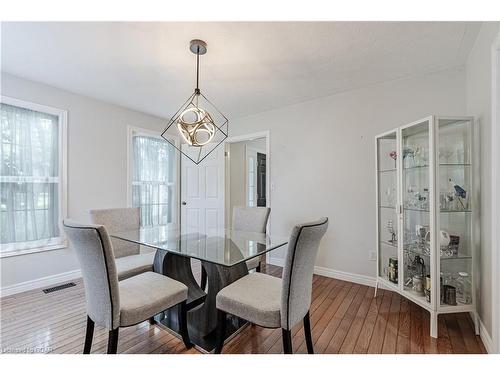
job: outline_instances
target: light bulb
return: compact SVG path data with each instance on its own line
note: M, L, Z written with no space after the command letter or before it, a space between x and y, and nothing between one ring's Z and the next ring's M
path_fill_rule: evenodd
M211 142L215 135L216 131L216 127L212 118L206 110L198 107L190 107L183 111L177 120L178 131L187 144L197 147L201 147ZM190 119L189 117L194 117L195 117Z

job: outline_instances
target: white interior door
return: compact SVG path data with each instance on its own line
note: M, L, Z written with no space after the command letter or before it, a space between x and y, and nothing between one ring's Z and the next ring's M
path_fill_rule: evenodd
M220 235L223 231L224 225L224 147L219 146L205 159L198 165L182 156L181 165L181 234L194 233L201 233L210 236ZM189 153L195 154L199 149L183 144L183 151Z

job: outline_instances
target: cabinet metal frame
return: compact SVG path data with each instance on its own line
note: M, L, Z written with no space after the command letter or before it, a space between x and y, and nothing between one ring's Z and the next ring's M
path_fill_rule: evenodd
M472 316L477 334L479 334L479 319L476 307L478 282L477 277L477 256L479 248L479 217L478 213L479 191L476 181L479 181L479 166L478 127L473 118L465 116L436 116L432 115L390 130L375 136L376 225L376 278L375 297L380 286L398 293L430 312L430 337L438 337L438 315L448 313L469 312ZM403 157L403 131L428 121L429 153L429 224L431 229L430 272L432 282L431 290L440 290L439 278L441 265L440 252L440 238L436 235L440 229L439 188L438 178L440 169L438 153L439 137L439 120L471 121L470 181L471 231L472 304L455 306L447 305L441 305L438 299L438 293L431 293L431 303L404 289L404 279L402 275L404 265L403 234L404 209L403 200ZM381 224L380 219L380 205L379 198L380 194L379 177L379 150L378 141L382 138L395 134L397 156L396 161L397 186L396 209L398 236L397 252L399 277L397 285L388 281L380 275L380 240L379 236Z

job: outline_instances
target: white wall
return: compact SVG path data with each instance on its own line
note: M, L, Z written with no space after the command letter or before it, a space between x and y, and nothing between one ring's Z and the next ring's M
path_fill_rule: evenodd
M316 265L334 270L375 277L375 262L369 260L369 253L375 250L375 203L374 135L431 114L465 115L465 70L455 69L433 74L394 81L318 99L242 118L231 120L232 135L240 135L270 129L271 167L271 176L274 189L271 193L272 199L271 227L274 234L289 235L294 224L326 216L330 217L330 227L321 245ZM271 257L282 257L284 250L277 250Z
M68 92L42 84L29 81L10 75L2 73L1 90L2 95L63 109L68 111L68 217L78 220L86 220L86 211L91 208L125 207L127 203L127 125L163 131L165 120ZM76 257L71 249L61 249L47 252L3 258L0 265L2 288L11 285L78 269Z
M480 149L481 167L481 251L480 263L481 267L479 291L479 309L480 317L490 336L492 331L492 238L492 220L491 161L492 150L491 145L492 126L491 119L491 47L495 38L500 31L500 22L483 24L474 46L469 56L466 69L466 97L467 113L474 116L478 121L481 134L481 145Z

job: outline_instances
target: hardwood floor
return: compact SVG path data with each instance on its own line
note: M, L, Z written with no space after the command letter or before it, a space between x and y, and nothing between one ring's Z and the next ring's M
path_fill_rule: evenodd
M377 298L373 298L374 288L315 275L313 281L313 292L310 312L312 334L316 353L487 353L479 337L474 334L473 324L468 314L448 314L439 317L439 339L429 337L429 314L422 308L393 292L380 290ZM0 351L4 353L82 353L86 321L84 289L81 279L75 281L78 286L44 295L41 290L30 291L1 299ZM118 353L200 353L195 349L186 350L181 340L164 330L145 322L135 326L120 329ZM281 330L249 326L224 347L223 353L282 353ZM107 331L96 326L92 353L105 353L107 344ZM293 352L306 353L306 346L301 323L292 330ZM281 268L268 265L265 272L281 277Z

